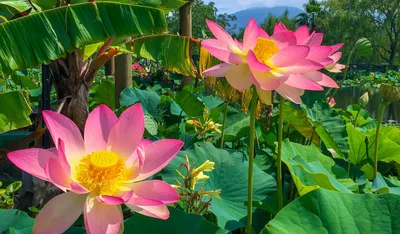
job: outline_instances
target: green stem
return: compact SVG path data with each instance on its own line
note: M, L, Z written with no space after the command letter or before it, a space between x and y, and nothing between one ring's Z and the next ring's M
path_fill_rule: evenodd
M351 164L352 163L348 162L348 166L347 171L348 176L350 177L350 174Z
M248 174L248 199L247 226L247 233L251 233L252 231L252 204L253 182L253 161L255 154L255 128L256 112L258 100L258 96L256 91L254 87L253 89L253 94L251 103L250 122L250 130L249 134L250 142L249 156L248 161L249 161Z
M373 173L374 178L376 177L378 168L378 155L379 137L380 127L385 109L386 107L390 102L382 102L380 106L378 115L376 133L375 145L374 158L374 175Z
M342 80L341 80L339 84L339 88L335 89L333 93L327 102L328 103L333 99L336 94L341 88L343 84L343 83L347 78L348 70L352 55L353 55L354 51L354 48L350 53L348 58L347 58L345 71L344 72L344 76Z
M362 107L360 105L360 108L357 112L356 116L354 120L353 125L355 128L357 121L357 119L360 113Z
M220 144L220 148L223 148L224 144L225 127L226 123L227 115L228 105L228 101L226 101L224 109L224 114L223 121L222 130Z
M359 164L355 164L355 168L353 176L353 181L356 181L357 176L357 172L358 168L357 169L358 165Z
M278 198L278 211L280 211L283 207L283 191L282 184L283 186L282 171L282 145L283 125L283 109L285 101L284 97L281 96L280 98L279 119L278 140L278 145L277 166L277 178Z

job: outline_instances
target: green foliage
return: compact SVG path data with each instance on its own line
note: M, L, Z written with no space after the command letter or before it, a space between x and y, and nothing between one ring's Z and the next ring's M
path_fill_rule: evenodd
M381 195L365 194L361 195L341 193L322 189L318 189L296 200L283 209L266 227L262 232L263 234L272 233L286 234L293 233L302 234L325 233L335 233L339 234L354 233L396 233L400 232L400 224L397 211L400 209L400 196L388 194Z
M348 149L347 134L345 127L345 122L341 116L335 111L326 103L322 101L320 101L307 106L302 103L302 107L307 114L309 120L316 132L324 143L328 149L333 149L340 157L344 157L348 153Z
M8 92L0 93L0 133L16 129L25 127L31 125L32 123L29 117L32 111L29 104L29 100L26 92L22 91L12 91Z
M13 208L14 204L14 195L22 186L22 182L18 181L15 181L7 186L5 189L1 189L2 184L0 181L0 209L9 209Z
M185 234L201 234L205 233L210 234L221 234L228 233L228 231L222 229L210 222L205 219L200 215L188 214L176 208L169 207L170 215L169 219L165 220L161 220L148 217L138 214L133 215L133 217L125 221L125 233L150 234L155 234L160 233L160 229L161 231L166 233Z
M314 146L305 146L298 144L292 143L287 140L285 140L282 147L282 160L288 167L298 191L301 196L318 188L323 188L335 191L339 191L345 193L352 193L350 189L345 186L354 187L354 182L347 178L347 174L345 170L339 166L329 157L324 155Z
M122 107L127 107L132 105L136 103L140 103L143 109L149 113L154 116L157 115L158 111L158 107L160 103L161 98L160 97L156 92L152 91L141 90L137 88L131 88L129 87L124 89L121 93L120 99L120 103Z
M215 162L214 170L208 174L210 178L206 182L206 184L197 186L205 186L205 190L209 191L216 189L221 189L222 191L220 195L222 199L212 198L210 211L216 215L218 219L218 226L228 230L233 230L245 226L246 222L246 207L244 204L247 200L247 175L248 165L247 161L243 161L244 154L240 151L230 151L216 148L209 142L204 144L195 144L193 149L182 152L172 160L172 161L162 172L163 179L171 184L176 183L176 179L180 178L175 170L178 169L184 174L184 168L179 169L181 164L185 164L186 160L184 155L188 155L190 162L194 162L197 167L207 160ZM275 181L271 176L262 171L254 164L254 188L253 197L254 201L260 201L266 198L267 195L271 195L275 190Z
M191 1L192 13L192 33L194 38L207 38L212 37L212 34L208 28L205 20L208 19L212 21L216 22L224 28L231 29L232 31L237 27L230 22L236 19L236 17L232 15L226 14L218 14L217 9L214 2L205 3L201 0L195 0ZM169 32L173 34L179 33L179 10L177 9L172 11L172 14L167 15L167 20L168 24Z
M25 213L24 212L13 209L5 210L0 209L0 220L2 220L0 223L0 233L9 234L17 233L20 234L28 234L32 233L33 223L34 225L34 220Z

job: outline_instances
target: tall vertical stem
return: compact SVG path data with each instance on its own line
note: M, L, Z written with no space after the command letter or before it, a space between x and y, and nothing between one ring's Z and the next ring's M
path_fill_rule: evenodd
M362 107L360 105L360 108L357 112L356 116L353 123L353 126L356 127L357 120L360 113Z
M251 104L250 121L250 130L249 134L250 142L249 156L248 160L249 164L248 171L248 202L247 223L247 233L251 233L252 227L252 205L253 183L253 161L255 154L255 128L256 112L258 100L258 96L256 91L254 87L253 88L253 92Z
M378 115L376 133L375 145L374 158L374 175L373 173L374 178L376 177L378 169L378 154L379 138L380 126L382 121L383 115L387 105L391 103L388 102L382 102L380 106Z
M224 144L224 140L225 130L226 126L225 128L227 116L228 105L229 103L230 102L226 101L224 109L224 113L222 126L222 130L220 144L220 148L223 148Z
M277 167L277 178L278 198L278 211L282 209L283 207L283 189L282 164L282 146L283 126L283 109L285 101L284 97L280 97L279 118L278 141L278 146Z

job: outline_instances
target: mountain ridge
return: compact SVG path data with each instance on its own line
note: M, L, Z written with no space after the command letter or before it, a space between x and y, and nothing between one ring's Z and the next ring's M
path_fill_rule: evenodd
M288 6L276 6L274 7L254 7L239 11L232 14L236 16L237 20L232 21L232 23L237 25L236 31L237 30L238 32L241 28L245 28L250 18L254 18L257 22L258 24L262 24L263 23L265 18L270 14L274 15L275 16L281 16L286 10L286 8L289 12L289 17L294 17L300 13L305 12L301 9L296 7Z

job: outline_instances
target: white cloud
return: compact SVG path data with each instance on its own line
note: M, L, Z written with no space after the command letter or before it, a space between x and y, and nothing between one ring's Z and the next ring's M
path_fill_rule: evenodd
M213 2L215 2L217 7L221 13L232 13L250 8L257 7L263 7L286 6L291 6L301 8L304 3L308 2L308 0L202 0L206 3Z

